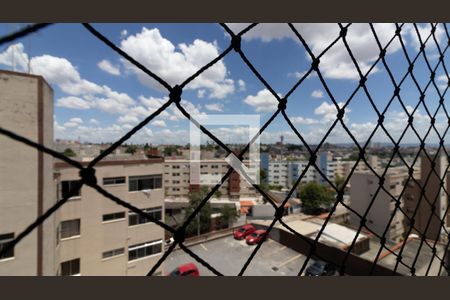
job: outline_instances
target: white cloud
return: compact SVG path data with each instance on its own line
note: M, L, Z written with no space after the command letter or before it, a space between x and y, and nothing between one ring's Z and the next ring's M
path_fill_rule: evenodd
M134 115L130 115L126 114L128 115L123 115L118 118L117 121L119 124L132 123L134 124L139 123L139 119Z
M192 44L179 44L177 47L161 35L158 29L148 29L144 27L141 32L134 35L129 36L121 42L121 48L149 69L172 85L179 84L194 73L219 55L217 42L211 43L198 39L194 40ZM199 76L184 88L189 89L206 89L209 93L208 98L217 98L221 99L234 92L234 81L226 77L227 75L227 69L223 61L219 61ZM136 74L139 80L144 84L157 89L161 89L160 85L147 75L133 66L129 63L124 61L124 66Z
M351 24L346 38L362 72L367 72L371 64L379 57L379 50L374 37L368 24ZM343 42L339 41L322 56L320 60L319 68L325 77L335 79L359 79L358 74ZM311 49L316 57L339 36L340 29L337 24L317 23L308 23L306 24L294 24L294 26L303 37ZM268 42L290 38L300 44L299 40L288 26L284 24L265 23L257 25L243 36L243 40L251 40L258 39L264 42ZM381 23L383 24L374 24L375 30L382 46L385 46L390 39L394 36L396 28L394 24ZM392 53L402 49L398 40L394 40L387 49L387 53ZM228 24L235 33L249 24ZM377 72L379 68L375 67L371 73ZM305 52L307 59L310 59L309 55Z
M160 120L156 120L151 123L153 126L162 128L167 126L165 122L166 121Z
M419 51L420 47L420 41L415 28L414 28L413 24L405 24L403 29L404 35L402 36L407 36L411 44L415 51ZM422 42L426 42L425 41L431 33L431 24L427 23L428 24L418 24L417 27ZM436 26L435 36L438 43L441 43L446 34L442 24L438 24L437 28ZM426 53L428 58L431 58L429 51L437 50L434 40L432 35L428 40L426 44Z
M244 100L245 103L255 108L256 112L272 112L276 110L278 106L278 102L276 98L272 95L270 91L266 89L265 89L258 91L257 95L251 95L247 96Z
M80 118L71 118L68 122L64 123L63 127L64 126L66 128L70 128L79 127L82 123L83 125L83 120Z
M2 64L11 67L15 67L13 68L19 70L23 71L27 70L28 60L28 56L24 51L24 46L21 42L16 44L11 45L2 53L0 53L0 64Z
M71 118L70 121L71 122L77 123L78 124L82 124L83 122L84 121L80 118L76 117L75 118Z
M105 59L101 61L97 64L97 65L100 69L112 75L118 76L121 74L120 71L119 66L114 65L109 61Z
M58 107L62 107L74 109L87 109L91 108L91 103L85 100L78 97L73 96L69 96L67 97L59 98L57 101L56 106Z
M297 117L292 117L289 119L293 122L291 123L298 124L309 125L318 124L319 122L318 120L310 118L306 118L299 116Z
M206 91L207 90L201 89L197 91L197 97L200 98L204 98Z
M99 121L93 118L92 117L89 121L89 123L94 125L98 125L101 123Z
M323 90L314 90L311 94L312 97L317 98L323 98L324 96L323 92L321 91Z
M122 30L120 34L122 38L127 36L128 35L128 31L125 29L123 30Z
M307 71L298 72L297 70L297 72L289 73L288 72L288 77L293 77L297 79L301 79L307 72Z
M224 105L219 103L213 103L211 104L207 104L205 105L206 109L211 110L209 111L213 111L222 112L223 111Z
M333 103L328 103L324 101L314 110L314 114L321 116L322 116L321 122L325 124L333 122L336 118L337 113L337 109ZM343 120L344 122L348 122L348 113L352 111L351 110L347 108L345 112ZM339 107L343 107L344 103L339 101L338 105Z
M244 80L240 79L238 81L239 91L245 91L246 89L246 85Z

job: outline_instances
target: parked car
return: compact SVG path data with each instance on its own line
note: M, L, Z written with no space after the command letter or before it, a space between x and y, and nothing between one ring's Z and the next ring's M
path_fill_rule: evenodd
M257 230L255 231L246 237L246 243L249 245L253 245L259 243L259 242L263 237L266 232L266 230Z
M169 275L170 276L200 276L199 270L198 269L194 263L186 263L188 264L181 265L174 269Z
M323 261L317 260L312 262L306 270L305 275L306 276L332 276L336 273L336 268L331 264Z
M244 225L235 230L233 234L235 239L237 239L239 240L244 238L255 231L256 229L253 225L249 224L245 224L247 225Z

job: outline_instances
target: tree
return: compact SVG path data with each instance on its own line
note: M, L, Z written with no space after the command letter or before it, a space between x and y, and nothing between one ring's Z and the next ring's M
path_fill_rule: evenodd
M135 145L128 145L125 151L125 153L127 153L134 154L137 150L137 146Z
M331 190L326 187L315 182L310 182L300 187L299 193L300 199L302 202L302 211L306 214L318 214L328 207L333 203L334 199L334 194Z
M174 152L177 156L178 154L178 150L176 146L170 145L171 146L166 146L164 149L164 156L171 156Z
M225 205L224 207L220 209L220 213L221 215L219 219L221 229L222 228L228 228L230 224L231 223L235 222L239 216L239 215L234 205L232 206Z
M219 190L217 190L214 194L215 197L217 198L221 198L222 196L222 192Z
M210 204L208 201L201 209L197 215L192 219L186 229L186 235L193 235L197 234L199 228L201 233L207 232L210 228L211 222L211 209ZM189 217L200 204L203 199L207 196L208 192L208 187L202 186L199 191L191 192L188 194L189 202L189 206L185 210L185 214L184 221L186 221Z
M63 153L65 156L70 157L75 157L76 155L76 153L70 148L66 148Z
M345 182L345 178L340 176L336 176L335 183L336 186L339 191L343 188Z

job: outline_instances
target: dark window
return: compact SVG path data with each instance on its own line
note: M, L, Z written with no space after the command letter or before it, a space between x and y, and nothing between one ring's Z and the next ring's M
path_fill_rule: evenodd
M14 233L10 233L6 234L1 234L0 237L0 253L5 246L14 239ZM14 257L14 247L12 247L12 248L2 255L1 254L0 259L11 258L9 257Z
M131 246L128 248L129 260L130 261L137 259L155 254L161 253L162 249L162 240L155 240L157 241L146 242L148 243L139 244Z
M60 224L60 234L61 238L67 238L80 235L80 219L76 219L72 220L62 221Z
M103 251L102 257L103 259L120 255L124 253L124 248L119 248L117 249L112 250L104 252Z
M108 178L103 178L103 185L123 184L125 183L125 177L112 177Z
M157 175L135 176L130 176L129 179L129 191L138 191L142 190L153 189L162 188L162 176L163 175L159 174Z
M150 219L144 217L133 212L129 212L129 226L130 226L147 223L150 222ZM154 218L158 220L162 220L162 207L154 207L156 208L152 208L142 209L142 211L149 214Z
M125 212L117 212L115 213L107 214L103 215L103 219L102 217L103 222L114 220L120 219L124 219L125 217Z
M67 276L80 274L80 258L64 262L61 263L61 276Z
M68 197L70 192L75 186L75 185L79 183L79 180L75 180L71 181L63 181L61 182L61 186L62 198L64 198ZM80 196L80 189L79 189L73 193L71 197Z

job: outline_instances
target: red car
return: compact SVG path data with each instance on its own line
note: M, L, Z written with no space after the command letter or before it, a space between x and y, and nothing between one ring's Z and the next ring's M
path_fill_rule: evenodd
M251 234L246 237L246 243L249 245L253 245L259 243L259 242L263 237L266 232L266 230L256 230Z
M193 263L189 263L187 264L181 265L174 269L169 275L170 276L200 276L199 271L195 264Z
M249 224L247 224L240 227L236 230L234 232L234 238L239 240L244 238L255 231L256 229L253 225Z

